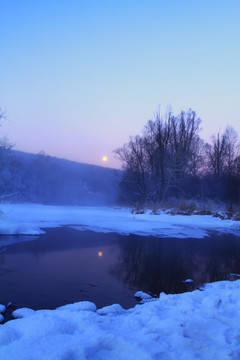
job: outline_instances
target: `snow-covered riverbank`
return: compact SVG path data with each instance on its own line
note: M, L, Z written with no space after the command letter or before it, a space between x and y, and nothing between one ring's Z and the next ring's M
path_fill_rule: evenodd
M23 317L0 326L0 359L7 360L78 360L88 359L117 360L184 359L223 360L240 358L240 280L233 282L224 281L206 285L204 291L197 290L193 292L176 295L166 295L162 293L159 298L127 310L122 309L119 304L97 310L94 304L89 302L82 302L64 306L55 310L41 310L35 311L19 310L14 313L16 317Z
M18 234L37 235L43 233L42 229L66 225L70 225L79 230L90 230L100 232L116 232L126 234L130 233L149 236L150 235L157 236L185 238L185 237L200 238L206 236L209 231L218 231L228 233L240 234L240 226L239 221L223 220L206 215L193 215L189 216L183 215L170 215L163 213L156 215L151 215L150 212L145 214L131 214L129 209L119 208L95 207L54 206L50 206L35 204L1 204L0 208L3 213L0 222L0 234Z

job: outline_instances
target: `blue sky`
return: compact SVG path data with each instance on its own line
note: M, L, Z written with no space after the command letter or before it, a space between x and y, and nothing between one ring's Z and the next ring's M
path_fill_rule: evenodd
M43 150L48 154L73 160L101 165L103 154L110 159L103 165L112 167L120 165L114 159L113 150L127 142L130 135L138 134L160 105L163 113L170 104L174 113L191 108L203 119L201 136L208 140L211 134L224 130L227 124L233 125L240 135L239 109L240 77L239 65L240 61L240 0L164 1L158 0L86 1L36 0L32 1L4 0L0 2L0 39L1 45L0 68L0 105L9 118L2 123L1 133L14 143L16 149L36 153Z

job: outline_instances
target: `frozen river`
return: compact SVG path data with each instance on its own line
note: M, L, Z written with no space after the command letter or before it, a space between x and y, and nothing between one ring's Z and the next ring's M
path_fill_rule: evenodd
M12 303L14 307L29 307L35 309L53 309L64 304L87 300L95 303L98 308L116 303L128 309L138 302L134 297L136 291L141 290L158 296L161 292L170 293L179 293L193 290L207 283L220 280L232 280L237 278L234 274L240 274L240 238L232 234L218 234L212 231L211 235L202 239L194 238L161 238L132 235L127 236L115 233L100 233L89 231L80 231L66 226L53 229L47 229L46 234L39 235L32 241L21 241L21 236L12 236L13 244L0 247L0 275L1 281L0 304Z

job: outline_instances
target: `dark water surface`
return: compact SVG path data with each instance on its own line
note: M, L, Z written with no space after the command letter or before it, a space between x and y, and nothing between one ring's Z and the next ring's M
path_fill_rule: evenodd
M207 282L227 279L233 280L238 277L229 274L240 274L240 238L233 235L220 235L215 233L203 239L182 239L145 237L133 235L125 236L114 233L106 234L87 231L78 231L68 227L53 229L48 229L46 234L39 236L36 240L21 242L21 236L17 237L18 242L8 246L1 246L1 242L4 238L0 237L0 304L11 302L17 307L30 307L34 309L47 308L52 309L63 304L86 300L93 301L98 308L115 303L119 303L126 308L134 306L137 302L133 295L138 289L158 296L160 292L171 293L178 293L195 289ZM190 278L194 283L184 283L183 281Z

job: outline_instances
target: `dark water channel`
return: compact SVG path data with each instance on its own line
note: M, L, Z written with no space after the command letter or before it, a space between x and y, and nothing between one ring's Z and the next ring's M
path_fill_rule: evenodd
M119 303L126 308L133 306L137 303L133 293L139 290L159 295L160 292L171 293L178 293L195 289L207 282L227 279L233 280L238 277L229 274L240 274L240 238L233 235L221 235L214 233L209 237L202 239L182 239L145 237L133 235L125 236L114 233L106 234L87 231L78 231L68 227L53 229L48 229L46 234L31 241L21 241L21 237L17 237L17 242L11 245L1 247L1 242L4 238L0 237L0 304L6 304L11 301L14 307L52 308L68 303L85 300L93 301L98 308L115 303ZM193 279L193 283L182 282L188 278Z

